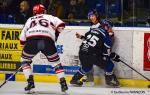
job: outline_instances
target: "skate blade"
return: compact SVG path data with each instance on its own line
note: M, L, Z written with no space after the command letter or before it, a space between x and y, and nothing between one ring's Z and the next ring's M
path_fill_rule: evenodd
M82 85L70 84L67 86L74 87L82 87Z
M68 90L64 91L63 90L62 95L69 95L67 91Z
M65 90L61 90L61 92L67 92L69 90L67 89Z
M36 92L33 90L28 90L27 89L26 94L34 94Z
M118 85L118 86L106 85L106 88L120 88L122 86Z
M95 86L95 83L93 82L83 82L83 86L86 87L91 87Z

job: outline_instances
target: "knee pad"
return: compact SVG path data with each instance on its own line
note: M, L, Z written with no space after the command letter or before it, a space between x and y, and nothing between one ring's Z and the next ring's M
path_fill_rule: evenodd
M23 58L21 58L21 62L22 66L26 65L30 65L32 62L32 60Z

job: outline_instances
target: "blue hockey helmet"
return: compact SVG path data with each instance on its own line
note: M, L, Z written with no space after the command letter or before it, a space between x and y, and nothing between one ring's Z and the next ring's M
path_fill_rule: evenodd
M97 11L96 9L92 9L94 10L90 10L88 13L88 18L89 20L90 16L95 15L99 21L100 19L100 15Z
M101 19L101 25L104 27L112 28L113 26L113 22L107 19L103 19L102 21Z

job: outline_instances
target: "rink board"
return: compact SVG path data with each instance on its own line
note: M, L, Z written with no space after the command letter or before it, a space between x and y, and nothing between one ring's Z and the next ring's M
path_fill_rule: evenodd
M139 80L123 79L119 79L119 81L122 87L126 87L141 88L147 88L147 87L150 83L149 81L143 80ZM54 74L48 75L44 74L46 75L40 74L34 74L34 78L35 82L50 83L58 83L59 81L56 75ZM10 81L20 81L24 82L26 81L24 75L20 73L21 74L16 74L15 76L10 79ZM95 86L100 85L104 85L106 84L102 82L105 81L101 78L97 76L93 77L95 78L94 80ZM5 74L1 73L0 76L0 80L5 80L10 77L11 74L12 76L12 73L9 73ZM70 79L71 81L72 75L66 75L66 79L69 84Z
M117 52L121 57L123 61L127 62L128 64L132 66L141 73L149 78L150 78L150 72L149 74L150 68L150 60L149 62L150 55L150 51L148 53L148 49L150 50L149 45L146 44L149 43L150 32L150 28L146 28L124 27L114 27L115 37L115 43L113 49L113 51ZM16 71L19 66L21 65L19 61L20 61L20 54L22 49L22 48L19 47L19 42L18 37L19 39L19 34L23 26L21 25L0 25L0 30L1 34L0 39L0 54L1 56L0 61L6 61L7 65L3 63L0 63L0 70L4 73L6 72L4 71ZM79 33L84 35L89 29L89 27L81 26L67 26L64 32L60 34L59 39L58 37L57 45L58 53L60 54L60 58L61 62L64 66L70 66L79 65L80 63L78 58L78 54L80 43L81 45L81 40L76 38L75 36L76 32L80 32ZM117 75L120 79L121 84L125 86L131 86L138 87L137 85L139 85L139 87L145 87L148 83L149 82L143 80L145 79L139 75L129 68L121 63L115 63L116 66L115 71ZM48 68L44 71L43 70L42 74L35 75L35 81L44 82L57 82L57 79L55 75L47 75L46 73L50 71L52 69ZM49 65L49 63L46 59L46 57L39 53L35 58L33 61L34 64L38 65L42 63L42 65ZM24 81L24 79L23 75L18 74L11 80L20 81ZM0 80L3 80L10 76L10 74L5 74L0 74ZM96 75L101 73L102 76L102 73L97 69L95 70L96 74ZM67 81L69 81L71 77L69 76L71 75L67 75ZM100 81L100 79L96 77L95 81ZM12 62L17 62L13 65L9 65L13 63ZM3 55L6 56L8 55L10 57L3 57ZM9 64L8 62L13 61ZM37 72L37 73L41 73L42 72ZM127 79L131 79L132 80L127 80ZM16 52L20 52L20 53L16 53ZM42 77L45 76L45 78ZM135 80L138 79L140 80Z

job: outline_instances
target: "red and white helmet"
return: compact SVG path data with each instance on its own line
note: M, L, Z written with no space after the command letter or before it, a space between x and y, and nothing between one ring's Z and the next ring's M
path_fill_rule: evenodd
M33 9L33 13L34 15L38 14L42 14L46 12L44 11L46 11L44 6L42 4L38 4L34 6Z

